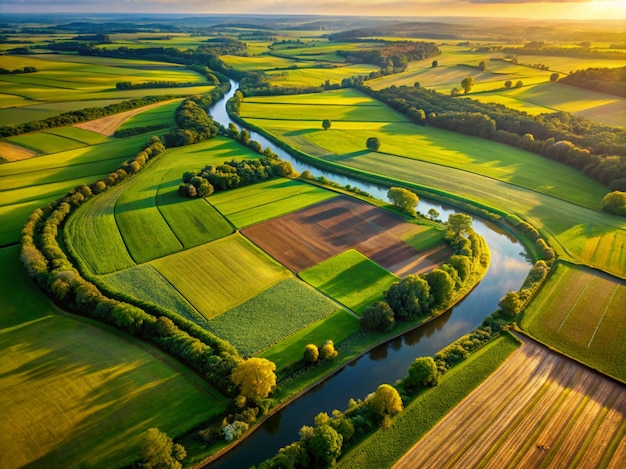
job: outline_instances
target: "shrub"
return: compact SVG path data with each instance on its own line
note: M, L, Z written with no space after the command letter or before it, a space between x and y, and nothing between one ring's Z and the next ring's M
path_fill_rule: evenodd
M320 354L317 346L313 344L309 344L305 347L304 354L304 360L308 363L313 363L317 362L318 359Z

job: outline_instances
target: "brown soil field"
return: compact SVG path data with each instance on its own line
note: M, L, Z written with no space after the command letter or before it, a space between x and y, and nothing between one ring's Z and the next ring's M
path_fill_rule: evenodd
M626 468L626 386L611 380L526 338L522 338L523 344L500 368L458 405L393 466L395 468L573 468Z
M140 113L155 107L161 106L171 101L161 101L156 103L124 112L81 123L75 124L74 127L95 132L108 136L112 136L117 128L126 120Z
M5 142L0 141L0 158L8 162L13 161L17 161L27 159L37 155L38 153L32 150Z
M401 217L361 201L344 196L340 196L282 217L274 219L243 229L242 233L285 266L294 272L298 272L352 248L357 250L383 267L400 276L427 271L446 261L451 254L447 248L438 247L426 253L418 251L401 240L420 228L404 221Z

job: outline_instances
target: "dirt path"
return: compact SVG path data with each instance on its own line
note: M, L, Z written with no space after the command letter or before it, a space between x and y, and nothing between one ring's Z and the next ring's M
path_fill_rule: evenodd
M528 339L524 339L521 347L486 381L468 396L397 462L394 468L501 468L505 467L528 468L598 467L603 464L612 467L626 467L624 450L626 438L626 386L619 384L559 355Z
M90 121L76 124L73 126L75 127L99 133L108 136L112 136L117 128L126 120L138 114L153 108L161 106L172 101L171 99L167 101L162 101L149 105L124 112L104 117Z

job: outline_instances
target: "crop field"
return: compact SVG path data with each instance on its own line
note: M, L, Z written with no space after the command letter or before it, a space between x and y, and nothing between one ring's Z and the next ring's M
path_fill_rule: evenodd
M524 344L490 377L457 406L406 454L394 467L447 467L454 468L477 467L622 467L626 454L626 391L625 387L560 356L533 342L524 340Z
M332 340L335 346L339 344L344 340L361 330L361 325L360 320L353 315L342 309L319 321L312 324L282 341L258 354L259 357L265 358L274 362L279 370L302 359L305 346L311 343L318 345L322 345L328 340Z
M49 118L60 114L60 113L80 110L92 107L103 107L124 101L124 99L101 99L74 101L51 102L40 104L31 104L32 101L13 95L0 95L0 125L15 125ZM11 104L17 107L7 108Z
M277 217L334 197L336 193L300 181L281 178L276 178L233 190L213 194L207 200L214 206L238 228L242 228Z
M57 135L43 131L40 132L30 133L7 138L6 141L15 145L18 145L34 151L41 154L50 154L74 149L84 147L85 144L76 140Z
M204 319L178 291L153 267L149 264L142 264L99 277L102 281L117 290L131 295L141 300L152 303L175 312L188 319L195 322L202 322Z
M331 84L339 84L345 78L350 78L354 76L368 76L370 72L378 70L378 66L363 64L356 64L354 65L349 65L332 68L313 67L309 68L300 67L296 69L284 71L284 73L278 73L274 76L268 72L271 84L275 85L296 86L304 87L311 86L320 86L328 80Z
M314 289L302 282L294 278L288 278L272 286L250 299L214 318L209 321L206 327L218 336L227 340L244 356L254 355L260 351L280 342L300 330L332 314L338 310L339 306Z
M167 124L171 127L175 126L174 114L181 101L179 100L174 100L163 103L158 103L159 105L131 116L122 123L116 130L122 130L137 127L145 127L155 125L163 125Z
M547 282L525 312L521 323L524 329L540 340L554 345L564 352L587 364L622 380L626 380L626 364L623 359L626 354L626 311L623 307L626 303L626 283L602 273L585 268L562 263L558 263Z
M116 169L123 160L136 153L146 141L145 137L134 137L100 144L33 158L7 163L0 165L0 213L3 219L3 228L0 234L0 245L16 242L19 238L19 233L30 213L38 207L42 206L66 193L81 184L91 183Z
M228 237L194 248L152 261L151 265L165 277L205 318L210 319L242 303L282 280L290 277L289 272L240 234L234 234Z
M256 70L267 71L283 69L287 69L291 66L295 64L302 66L302 62L296 62L292 60L280 57L265 55L249 57L225 55L220 57L223 62L238 70L247 71ZM310 66L314 64L312 60L308 65Z
M340 196L285 216L245 228L242 233L284 265L296 273L301 271L351 248L355 249L378 264L394 273L394 267L405 264L409 259L419 259L422 254L401 240L415 230L420 230L416 226L406 222L400 217L368 204L345 196ZM419 271L422 262L416 262L413 266L413 271Z
M376 301L383 300L383 294L393 283L400 281L398 277L392 274L355 250L351 249L299 273L301 278L316 288L360 315L369 306Z
M139 456L142 433L151 426L159 427L174 437L223 410L228 401L191 373L183 372L173 360L150 347L83 322L59 315L59 311L26 275L20 264L18 247L0 248L0 261L2 265L0 288L0 349L3 359L0 365L0 405L4 411L0 424L3 467L19 467L31 465L41 467L76 467L87 461L91 464L104 467L132 464ZM163 406L163 395L177 395L177 406Z
M15 161L19 161L30 158L37 155L37 152L15 145L9 143L5 141L0 141L0 163Z

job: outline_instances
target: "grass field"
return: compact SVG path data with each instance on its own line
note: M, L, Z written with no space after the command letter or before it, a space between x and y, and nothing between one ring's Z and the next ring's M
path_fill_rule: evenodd
M564 263L558 263L538 295L524 311L521 326L531 334L540 340L556 347L560 350L591 366L620 379L626 381L626 364L623 359L626 354L626 309L626 283L593 270Z
M624 386L609 380L532 342L525 342L491 377L456 407L393 467L621 467L626 449L626 419L626 395Z
M259 357L265 358L274 362L279 370L302 359L304 350L307 344L313 343L319 346L324 344L328 340L332 340L335 346L339 344L346 339L360 330L361 326L359 319L344 310L339 310L333 314L307 327L258 354Z
M266 106L273 119L247 119L252 123L308 153L357 169L380 174L399 180L435 188L464 196L492 207L505 207L508 212L518 214L540 229L561 256L580 261L622 277L626 274L626 224L622 219L599 212L599 204L608 189L572 169L521 150L481 139L428 127L422 127L403 122L374 123L370 122L344 122L341 114L333 114L334 104L341 104L342 92L335 92L327 102L325 117L334 121L331 130L321 130L321 122L281 119L280 104ZM371 136L378 136L382 143L381 152L370 152L365 149L365 140ZM265 101L279 103L285 98L272 97ZM307 116L307 104L302 104L301 116ZM244 100L241 112L245 117L247 104ZM347 97L353 101L354 95L352 90ZM255 98L256 113L260 102ZM572 191L570 187L578 187L582 190ZM298 96L303 103L308 98Z
M0 165L0 213L3 217L3 228L0 232L0 245L15 243L19 238L19 233L27 218L34 209L58 198L79 185L92 183L116 169L123 160L136 153L146 141L146 137L142 136L120 140L110 141L100 144L33 158L7 163Z
M336 467L343 469L349 468L374 469L389 468L441 419L498 368L520 344L511 336L503 336L488 344L442 376L439 384L422 392L395 417L391 427L385 430L380 429L342 456Z
M12 70L18 67L31 66L36 67L38 71L34 73L14 75L1 75L0 80L0 95L7 96L0 101L0 122L16 124L44 118L71 110L105 106L113 100L127 99L147 95L181 95L200 94L210 91L213 87L207 84L205 78L198 74L181 66L172 64L138 60L108 59L57 54L40 54L36 56L0 55L0 67ZM116 90L116 83L124 81L136 84L153 81L168 81L180 83L200 83L200 86L128 90ZM48 104L45 108L37 107L43 104Z
M253 297L281 280L291 277L288 271L245 238L238 233L225 238L169 256L152 261L151 265L158 271L206 318L210 319Z
M169 125L171 128L175 126L174 114L176 109L180 104L180 100L174 100L135 115L123 122L117 129L122 130L138 127L144 127L156 125Z
M135 265L128 252L132 252L140 262L153 259L167 253L208 242L231 233L233 228L205 201L185 199L177 195L177 187L182 181L182 175L185 171L201 169L208 164L220 164L229 159L258 158L258 154L227 138L218 137L198 144L171 149L152 163L149 170L140 173L118 188L108 191L76 212L69 224L75 239L72 243L78 254L89 268L96 274L106 274ZM146 220L155 220L156 225L150 225ZM152 249L155 243L159 246L159 250ZM131 211L133 207L143 209ZM91 222L90 217L98 217ZM82 214L86 210L92 212Z
M278 178L265 181L238 189L214 194L207 199L215 207L237 227L242 228L289 213L336 196L335 193L300 181Z
M395 282L399 281L399 278L355 250L348 250L328 260L314 266L299 273L300 277L316 288L362 316L363 311L375 301L383 300L383 293Z
M19 261L18 247L0 248L0 261L3 267L0 273L0 348L3 358L0 364L0 405L4 412L0 424L3 467L79 467L84 465L108 467L130 465L140 457L141 433L154 425L176 437L193 426L223 410L227 401L202 381L184 370L170 358L131 338L106 331L98 327L63 316L26 275ZM176 406L165 405L171 395L177 395Z
M282 341L287 337L317 321L334 313L338 308L337 304L333 302L317 291L295 278L290 278L280 282L241 304L210 320L207 327L218 336L227 340L238 349L239 353L244 356L254 355L258 352Z

